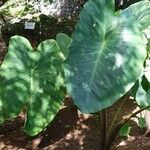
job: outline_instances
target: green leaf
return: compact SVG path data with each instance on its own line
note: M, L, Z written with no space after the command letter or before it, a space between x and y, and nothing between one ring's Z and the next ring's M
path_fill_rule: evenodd
M144 90L142 86L143 85L139 85L139 87L136 93L136 95L135 99L139 105L145 107L150 105L150 89L147 91Z
M53 1L54 0L49 0L50 5Z
M62 66L63 60L61 53L57 44L55 40L47 40L43 42L39 45L37 49L33 49L27 39L20 36L15 36L10 39L9 48L8 52L2 65L0 69L0 76L1 80L0 85L0 108L1 106L0 114L6 114L1 116L0 116L0 120L9 119L13 118L19 114L23 106L27 105L27 118L25 124L25 130L29 135L33 136L37 134L43 130L52 120L62 105L62 101L64 97L65 90L64 85L64 75Z
M145 118L141 117L139 117L138 120L138 124L140 127L141 128L145 128L146 127L146 123Z
M136 95L137 91L138 91L139 85L139 81L138 79L128 93L128 95L134 97L135 99Z
M149 25L150 27L150 1L148 0L143 0L145 1L141 1L134 4L128 7L127 9L123 10L121 14L122 16L123 18L123 16L127 19L136 20L141 30L144 30L148 28Z
M23 103L27 103L29 99L29 92L30 86L29 82L30 82L29 78L30 78L28 74L29 74L29 68L31 68L31 57L27 54L33 51L33 50L30 44L27 39L17 36L13 36L15 37L12 37L9 43L9 47L8 52L5 57L5 59L0 69L0 79L1 77L0 86L0 100L2 103L3 107L3 111L5 111L7 118L12 118L20 112L23 105Z
M146 67L144 68L143 75L138 81L139 83L139 87L137 89L135 96L135 98L137 102L140 106L145 106L145 107L150 105L150 95L149 97L150 89L150 69L149 60L146 60Z
M58 33L60 34L57 34L56 39L57 42L59 47L64 55L65 58L67 58L69 51L70 50L68 50L71 45L72 41L72 39L67 35L62 33Z
M119 131L119 135L122 136L128 136L131 130L131 128L129 124L130 123L127 123L123 125Z
M144 70L144 74L149 83L150 83L150 60L146 60L146 66Z
M110 106L115 102L131 88L139 77L141 73L143 67L143 63L146 56L145 42L143 42L143 34L138 30L136 21L126 20L120 16L115 14L114 10L109 8L106 1L94 0L89 0L86 4L83 10L81 11L79 23L77 25L73 35L73 41L71 46L69 50L69 55L66 61L65 66L65 71L67 83L67 88L69 93L73 98L74 102L79 108L83 112L87 113L96 112L101 110Z
M150 83L147 79L145 75L143 75L142 78L141 85L144 90L147 91L150 89Z
M146 98L147 100L149 105L148 106L150 105L150 88L146 93Z

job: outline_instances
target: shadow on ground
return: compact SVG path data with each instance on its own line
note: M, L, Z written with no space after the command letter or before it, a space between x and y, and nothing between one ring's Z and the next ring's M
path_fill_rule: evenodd
M47 127L45 131L34 137L30 137L22 131L23 127L24 121L23 117L18 117L12 121L8 121L3 124L0 128L0 150L38 150L36 149L43 150L99 150L99 146L101 134L99 126L100 122L97 114L81 114L77 109L71 102L65 101L65 105L63 107L56 116L51 124ZM123 138L117 137L112 150L132 150L136 148L136 150L141 150L140 148L142 147L142 150L146 150L149 145L150 140L147 137L143 139L141 135L141 131L139 129L136 122L131 121L132 128L131 133L129 138ZM136 104L132 101L128 101L122 109L121 113L122 114L118 116L118 120L120 120L122 115L128 114L128 113L136 108ZM119 101L112 107L107 110L108 116L108 124L112 123L112 117L119 107L121 102Z

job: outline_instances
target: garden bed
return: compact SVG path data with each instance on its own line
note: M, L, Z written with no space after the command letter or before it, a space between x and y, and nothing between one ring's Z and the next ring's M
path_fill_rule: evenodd
M89 115L85 114L81 114L77 109L72 103L71 99L66 99L64 105L52 122L46 129L46 130L41 133L35 137L30 137L22 130L25 119L24 113L21 113L19 117L16 118L12 121L7 121L3 123L0 127L0 149L3 150L32 150L30 149L38 150L36 149L43 150L99 150L100 141L101 137L101 132L99 126L100 122L97 114L93 114ZM133 149L140 150L150 150L150 137L142 137L143 131L139 127L135 121L130 121L132 126L130 136L126 138L117 137L113 146L111 150L135 150ZM136 104L132 101L128 101L123 108L122 113L118 117L118 121L120 120L122 115L125 115L132 111L136 108ZM115 105L107 110L108 114L107 116L109 125L112 121L111 118L117 110L121 102L117 102ZM1 40L0 43L1 48L0 53L0 57L1 61L2 61L6 52L6 47L3 40Z
M18 117L11 121L5 121L0 127L0 150L29 150L33 149L54 150L99 150L101 137L102 137L102 132L100 129L100 122L98 114L81 114L73 104L70 98L66 98L64 104L52 122L47 127L43 132L34 137L29 137L23 130L23 125L25 121L25 114L22 112ZM36 23L36 26L34 30L24 30L24 22L17 23L12 25L8 23L2 29L2 35L3 39L0 40L0 64L3 60L7 51L6 45L8 45L9 38L14 35L18 34L24 36L29 39L34 48L43 40L51 38L55 38L57 33L62 32L71 35L72 32L77 21L67 20L58 20L56 19L45 21L46 18L41 18L45 20L40 23ZM150 138L142 136L145 130L141 130L137 124L137 118L135 118L130 121L131 129L130 136L126 137L121 137L117 136L113 146L111 150L135 150L146 150L150 149ZM128 100L124 105L121 112L117 118L117 123L126 115L130 112L132 112L136 109L137 105L132 100ZM109 126L112 121L112 116L116 113L121 102L119 101L112 107L107 109L107 120ZM42 25L42 22L47 23Z

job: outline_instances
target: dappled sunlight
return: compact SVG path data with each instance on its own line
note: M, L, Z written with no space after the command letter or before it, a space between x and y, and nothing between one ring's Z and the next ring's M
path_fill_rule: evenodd
M117 68L119 68L124 64L124 60L125 61L123 56L118 53L115 55L116 59L115 66L117 66Z
M92 147L94 150L98 150L99 144L101 137L101 132L99 126L100 126L99 117L95 114L83 114L79 111L77 109L73 104L70 97L66 97L65 104L62 108L58 113L52 122L47 126L46 130L41 133L37 136L31 138L22 132L23 121L20 125L16 122L16 126L13 130L14 121L12 122L11 127L6 130L6 128L0 129L0 141L6 146L11 146L17 150L20 148L37 148L45 150L49 150L68 149L72 150L73 148L79 150L87 150ZM125 150L133 146L140 145L145 146L140 142L142 141L145 145L149 143L149 138L144 139L141 135L141 132L134 120L129 121L133 127L131 129L131 133L129 137L123 138L117 137L112 150ZM118 121L128 114L129 114L129 111L133 111L133 112L137 110L137 106L133 100L129 100L124 106L117 119ZM112 122L112 118L118 109L121 102L122 101L118 101L115 105L107 110L108 114L107 119L108 117L108 126ZM137 148L136 150L142 150Z
M125 146L129 143L127 142L131 142L135 140L135 137L129 136L128 136L126 141L121 141L118 145L117 147Z
M5 148L5 143L4 142L0 142L0 148L1 150Z
M150 142L149 137L137 136L129 136L127 139L123 140L115 146L115 149L113 146L112 150L131 150L129 149L133 150L135 149L136 150L149 150L150 148Z
M90 126L88 125L90 124L85 122L89 120L90 123L90 120L95 119L91 116L93 115L85 115L81 114L78 110L78 116L79 118L76 124L73 129L74 130L72 130L65 136L59 141L56 142L55 145L49 145L51 146L47 147L47 150L50 149L73 149L71 148L76 147L76 149L78 149L82 150L86 149L86 145L85 142L89 141L87 140L92 140L92 136L93 134L95 138L96 136L96 130L92 135L91 131L94 130L94 127ZM97 146L98 148L98 145L96 144L91 147L95 147ZM92 129L90 128L92 127Z
M48 128L44 133L46 133L46 137L44 134L42 134L43 136L40 143L38 147L43 148L47 150L52 149L71 149L72 147L76 147L76 149L86 149L86 144L84 144L88 142L88 140L92 140L93 147L98 147L97 139L93 138L93 136L96 137L99 132L97 132L97 124L95 121L96 118L92 115L87 114L83 114L79 111L77 111L76 107L71 105L71 106L68 107L68 106L63 107L55 118L54 120ZM55 126L57 126L57 130L54 131Z
M133 32L129 31L131 30L125 29L122 31L122 37L124 42L133 42L131 41L135 39L133 39L134 35Z
M134 84L137 79L141 74L143 67L143 63L146 56L145 44L143 42L143 37L139 31L129 22L126 24L123 22L114 25L109 19L110 24L106 24L103 14L98 14L101 13L97 10L93 10L97 14L94 18L91 12L84 9L85 13L89 14L85 21L84 14L81 13L82 16L77 27L76 28L74 36L74 40L70 49L70 53L65 65L66 84L68 92L73 98L75 103L79 108L81 110L86 113L95 112L108 107L114 103L130 89ZM103 26L105 26L105 32L97 32L97 29L101 31ZM97 8L91 1L91 5L94 6L90 9ZM108 15L113 21L111 14L108 10ZM95 23L98 19L102 20L96 24ZM80 35L82 40L78 40ZM82 27L85 22L84 30ZM88 21L89 19L89 24L85 23Z
M140 114L128 121L130 132L127 137L119 137L118 130L123 119L128 118L130 112L133 113L139 109L133 99L128 98L128 91L131 95L130 90L143 71L143 63L147 55L145 42L143 42L143 36L140 29L142 24L146 25L148 21L145 20L149 18L149 7L145 14L143 9L139 13L131 12L135 9L127 9L127 12L123 10L115 12L114 9L115 1L103 0L89 0L81 12L79 21L72 36L73 42L69 49L69 55L67 59L62 56L56 40L47 40L41 43L38 47L33 49L28 40L20 36L16 36L11 38L8 52L2 65L0 72L0 116L0 121L6 120L0 127L0 149L12 149L17 150L21 149L44 150L98 150L102 141L105 148L105 139L104 134L108 136L117 134L112 150L142 150L146 150L146 146L150 148L150 139L143 136L145 129L140 129L138 125L138 119L144 114ZM60 4L69 6L64 16L68 16L70 18L74 18L74 10L78 11L79 9L75 7L77 2L73 3L69 0L64 1L56 0L54 4L57 4L56 8L61 8L58 12L55 10L51 10L60 15L60 18L52 20L49 27L49 19L43 15L40 16L37 23L40 31L37 38L40 41L49 30L46 29L54 25L56 30L52 31L50 36L54 36L55 32L65 32L61 28L62 25L67 26L64 22L58 26L56 24L63 19L60 13L63 13L63 8ZM37 35L32 33L36 32L36 27L29 36ZM48 27L42 27L45 21ZM22 114L14 119L22 110ZM62 67L65 59L65 68ZM102 112L105 108L106 114ZM130 13L132 17L127 17ZM83 113L93 113L91 114L81 114ZM26 16L30 18L30 15ZM29 30L25 30L27 33Z
M13 36L10 40L9 46L9 50L2 65L0 69L0 75L2 80L0 81L1 89L0 91L2 104L1 106L2 110L1 114L3 115L1 120L9 118L10 119L16 117L20 112L24 105L27 107L27 117L24 130L29 134L33 136L37 134L43 130L52 120L61 107L66 92L64 82L64 74L62 66L63 60L59 55L59 49L55 40L47 40L42 42L37 48L33 49L31 45L27 39L23 37L19 36Z
M0 142L0 148L1 150L6 149L5 144L2 142ZM10 145L9 146L8 144L7 149L14 149L14 146Z
M117 136L115 141L113 145L111 150L134 150L132 149L141 150L149 150L150 148L150 141L149 137L146 137L144 136L145 130L144 128L140 128L138 124L138 117L144 117L144 112L142 112L134 117L128 122L131 127L131 130L128 136L126 137L120 137L119 135ZM122 109L118 117L119 117L118 120L120 120L124 118L131 113L133 113L140 109L137 105L136 103L132 98L131 100L126 102L126 103ZM121 101L120 102L118 101L115 105L117 106ZM112 108L115 107L114 105ZM114 110L115 112L115 109Z

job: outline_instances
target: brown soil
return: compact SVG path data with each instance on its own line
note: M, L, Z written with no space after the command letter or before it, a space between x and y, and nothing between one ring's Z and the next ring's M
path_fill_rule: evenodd
M81 114L73 104L72 104L70 99L66 99L63 107L56 116L51 124L41 133L35 137L30 137L23 131L24 117L22 114L18 117L11 121L7 121L3 123L0 127L0 150L58 150L99 150L99 145L101 137L101 132L99 126L100 122L97 114ZM121 137L117 137L111 150L150 150L150 138L142 136L143 132L138 126L135 119L130 121L130 123L132 126L130 136L125 138ZM127 101L123 108L122 107L121 115L118 116L117 121L121 119L123 114L123 116L136 109L136 104L132 101ZM110 124L115 113L120 104L120 100L112 107L107 110L108 125ZM0 60L2 61L6 52L6 48L4 43L1 39L0 44Z

